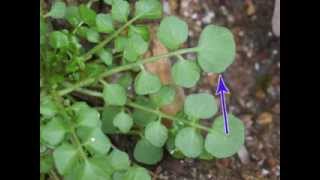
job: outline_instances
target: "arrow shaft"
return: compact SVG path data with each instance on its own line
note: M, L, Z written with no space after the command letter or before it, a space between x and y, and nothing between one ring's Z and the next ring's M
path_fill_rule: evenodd
M221 93L220 96L221 112L222 110L224 121L224 129L226 134L229 134L229 128L228 119L226 106L224 93Z

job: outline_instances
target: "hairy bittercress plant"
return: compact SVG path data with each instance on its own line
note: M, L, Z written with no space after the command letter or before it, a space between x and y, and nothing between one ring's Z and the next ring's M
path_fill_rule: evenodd
M93 1L78 5L67 5L62 1L56 0L48 12L41 8L40 27L40 39L41 73L40 86L41 90L40 123L41 136L40 140L41 174L49 174L56 178L61 177L72 180L106 180L110 179L119 180L151 180L148 170L129 160L128 154L114 146L108 136L112 134L126 134L138 137L133 153L134 160L142 164L152 165L159 162L163 156L164 149L168 150L174 157L181 158L185 157L206 159L230 157L244 144L244 127L242 122L230 113L229 117L230 135L225 135L223 131L223 118L219 117L215 119L212 127L207 127L200 124L201 119L210 119L218 112L217 103L214 97L207 93L191 94L186 99L183 111L174 116L163 113L158 109L173 102L176 93L173 87L169 85L162 85L159 77L144 68L144 64L171 57L176 58L177 62L172 66L172 75L175 85L187 88L195 86L200 78L201 71L215 73L222 73L235 59L235 45L232 33L224 27L209 24L201 33L198 45L192 48L180 49L182 43L186 42L188 35L188 25L179 18L174 16L164 17L161 21L156 36L171 52L152 57L142 58L149 48L150 36L147 24L139 20L153 20L162 18L162 8L159 0L139 0L135 3L134 12L130 12L130 4L124 0L104 0L105 4L111 7L110 11L98 13L91 8ZM95 107L70 95L74 91L83 95L96 97L104 100L104 107ZM57 20L63 21L68 24L60 29L54 28L53 22ZM197 60L187 60L182 56L187 53L197 53ZM173 121L173 125L167 128L162 122L162 118ZM115 74L121 76L116 81L110 82L106 78ZM132 96L127 89L131 87L135 88Z

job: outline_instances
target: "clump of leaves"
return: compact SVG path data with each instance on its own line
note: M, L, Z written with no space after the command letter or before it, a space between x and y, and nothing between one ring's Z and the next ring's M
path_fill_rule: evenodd
M126 0L103 0L108 10L99 13L92 8L92 3L101 3L95 0L91 0L85 4L73 5L67 5L62 1L56 0L48 11L41 9L40 24L40 44L41 66L40 87L41 91L40 110L40 147L41 167L40 172L42 176L48 175L73 180L111 179L116 180L151 180L150 173L140 165L152 165L161 161L165 149L176 158L197 158L209 160L215 158L223 158L231 156L237 152L244 142L244 125L235 115L229 114L230 135L223 134L223 117L216 118L210 128L201 124L201 119L211 119L216 114L218 109L216 100L213 96L207 93L192 94L187 97L182 111L174 116L166 114L160 111L161 107L169 104L175 99L176 93L172 85L162 85L158 76L145 69L144 64L157 61L166 58L176 58L176 62L171 69L174 85L186 88L196 87L201 75L201 71L213 73L222 73L235 59L235 44L232 33L224 27L213 25L206 26L202 32L197 47L181 49L181 45L188 39L188 25L179 18L174 16L163 17L158 28L156 36L166 48L170 50L168 53L146 58L142 57L149 50L150 37L147 20L162 19L162 7L159 0L137 0L132 7ZM136 142L133 152L134 161L130 160L127 153L113 145L110 137L114 134L126 134L136 137ZM103 107L92 106L85 100L88 95L101 99L104 103ZM186 53L197 53L196 59L184 59ZM165 126L162 121L164 118L173 122L171 127ZM55 28L57 21L65 24L62 29ZM107 78L117 74L115 81L109 82ZM82 97L74 96L74 92L81 93Z

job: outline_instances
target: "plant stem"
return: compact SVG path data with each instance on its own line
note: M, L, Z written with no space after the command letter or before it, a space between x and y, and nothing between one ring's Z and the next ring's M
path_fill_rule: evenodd
M98 92L87 89L79 88L81 89L77 89L78 92L89 95L94 97L98 97L103 98L102 94Z
M81 142L80 141L77 136L74 128L72 126L71 131L71 133L73 141L77 146L80 152L80 156L81 156L83 160L87 160L87 158L86 154L82 148Z
M50 174L54 180L60 180L60 179L57 174L56 174L54 170L52 170L51 169Z
M166 114L161 112L161 111L156 110L140 105L132 102L128 102L127 105L133 108L139 109L141 110L155 114L159 116L161 116L170 120L176 121L180 121L193 127L204 130L208 132L209 132L213 131L209 128L196 123L191 122L187 120L179 118L172 116Z
M93 54L97 52L101 49L116 37L124 30L130 25L138 19L140 18L140 16L136 16L130 20L120 28L109 36L104 40L102 41L97 45L90 50L82 56L84 59L84 61L86 61L90 59Z
M164 58L181 54L193 52L197 51L197 47L193 48L188 48L179 50L172 52L151 57L129 64L123 65L106 71L99 76L98 76L97 80L99 80L111 75L117 73L124 71L129 70L140 65L156 61ZM67 94L82 87L89 85L94 82L95 82L96 79L94 78L88 78L73 85L68 87L65 89L58 91L58 95L62 96Z

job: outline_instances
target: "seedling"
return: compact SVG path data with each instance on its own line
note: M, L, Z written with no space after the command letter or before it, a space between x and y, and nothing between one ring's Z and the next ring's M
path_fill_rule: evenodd
M238 118L229 113L228 118L229 132L227 136L224 131L224 124L222 116L215 119L210 127L201 124L202 119L211 119L217 112L218 108L217 103L213 95L206 93L191 94L186 98L183 110L176 115L169 115L160 111L162 107L169 104L175 99L176 93L172 85L163 85L158 76L145 69L144 65L148 63L158 61L164 58L177 59L171 70L175 86L190 88L196 86L202 72L219 73L223 72L235 60L235 44L232 33L226 28L215 25L207 25L201 33L197 47L181 49L181 45L188 39L188 25L178 17L172 16L163 17L161 4L159 0L138 0L131 6L126 0L104 0L105 5L110 7L110 11L97 12L90 7L97 1L92 0L84 4L76 5L67 5L62 1L55 1L48 12L41 8L40 25L40 53L41 57L40 78L41 99L40 104L40 147L41 167L40 172L43 177L48 174L56 179L60 177L67 180L119 179L124 180L152 180L148 170L141 166L145 165L153 165L161 161L165 149L177 158L193 158L208 159L229 157L235 154L244 143L244 125ZM170 52L151 57L143 57L150 47L150 37L147 20L162 19L155 35ZM136 137L136 144L133 150L133 156L134 160L130 160L128 154L114 145L109 138L113 134L125 134ZM104 102L104 107L92 106L83 96L99 98ZM184 59L186 53L196 53L196 59ZM163 118L172 121L172 127L163 125ZM54 25L57 21L66 23L61 30ZM74 96L75 91L82 96ZM110 81L111 76L116 80Z

